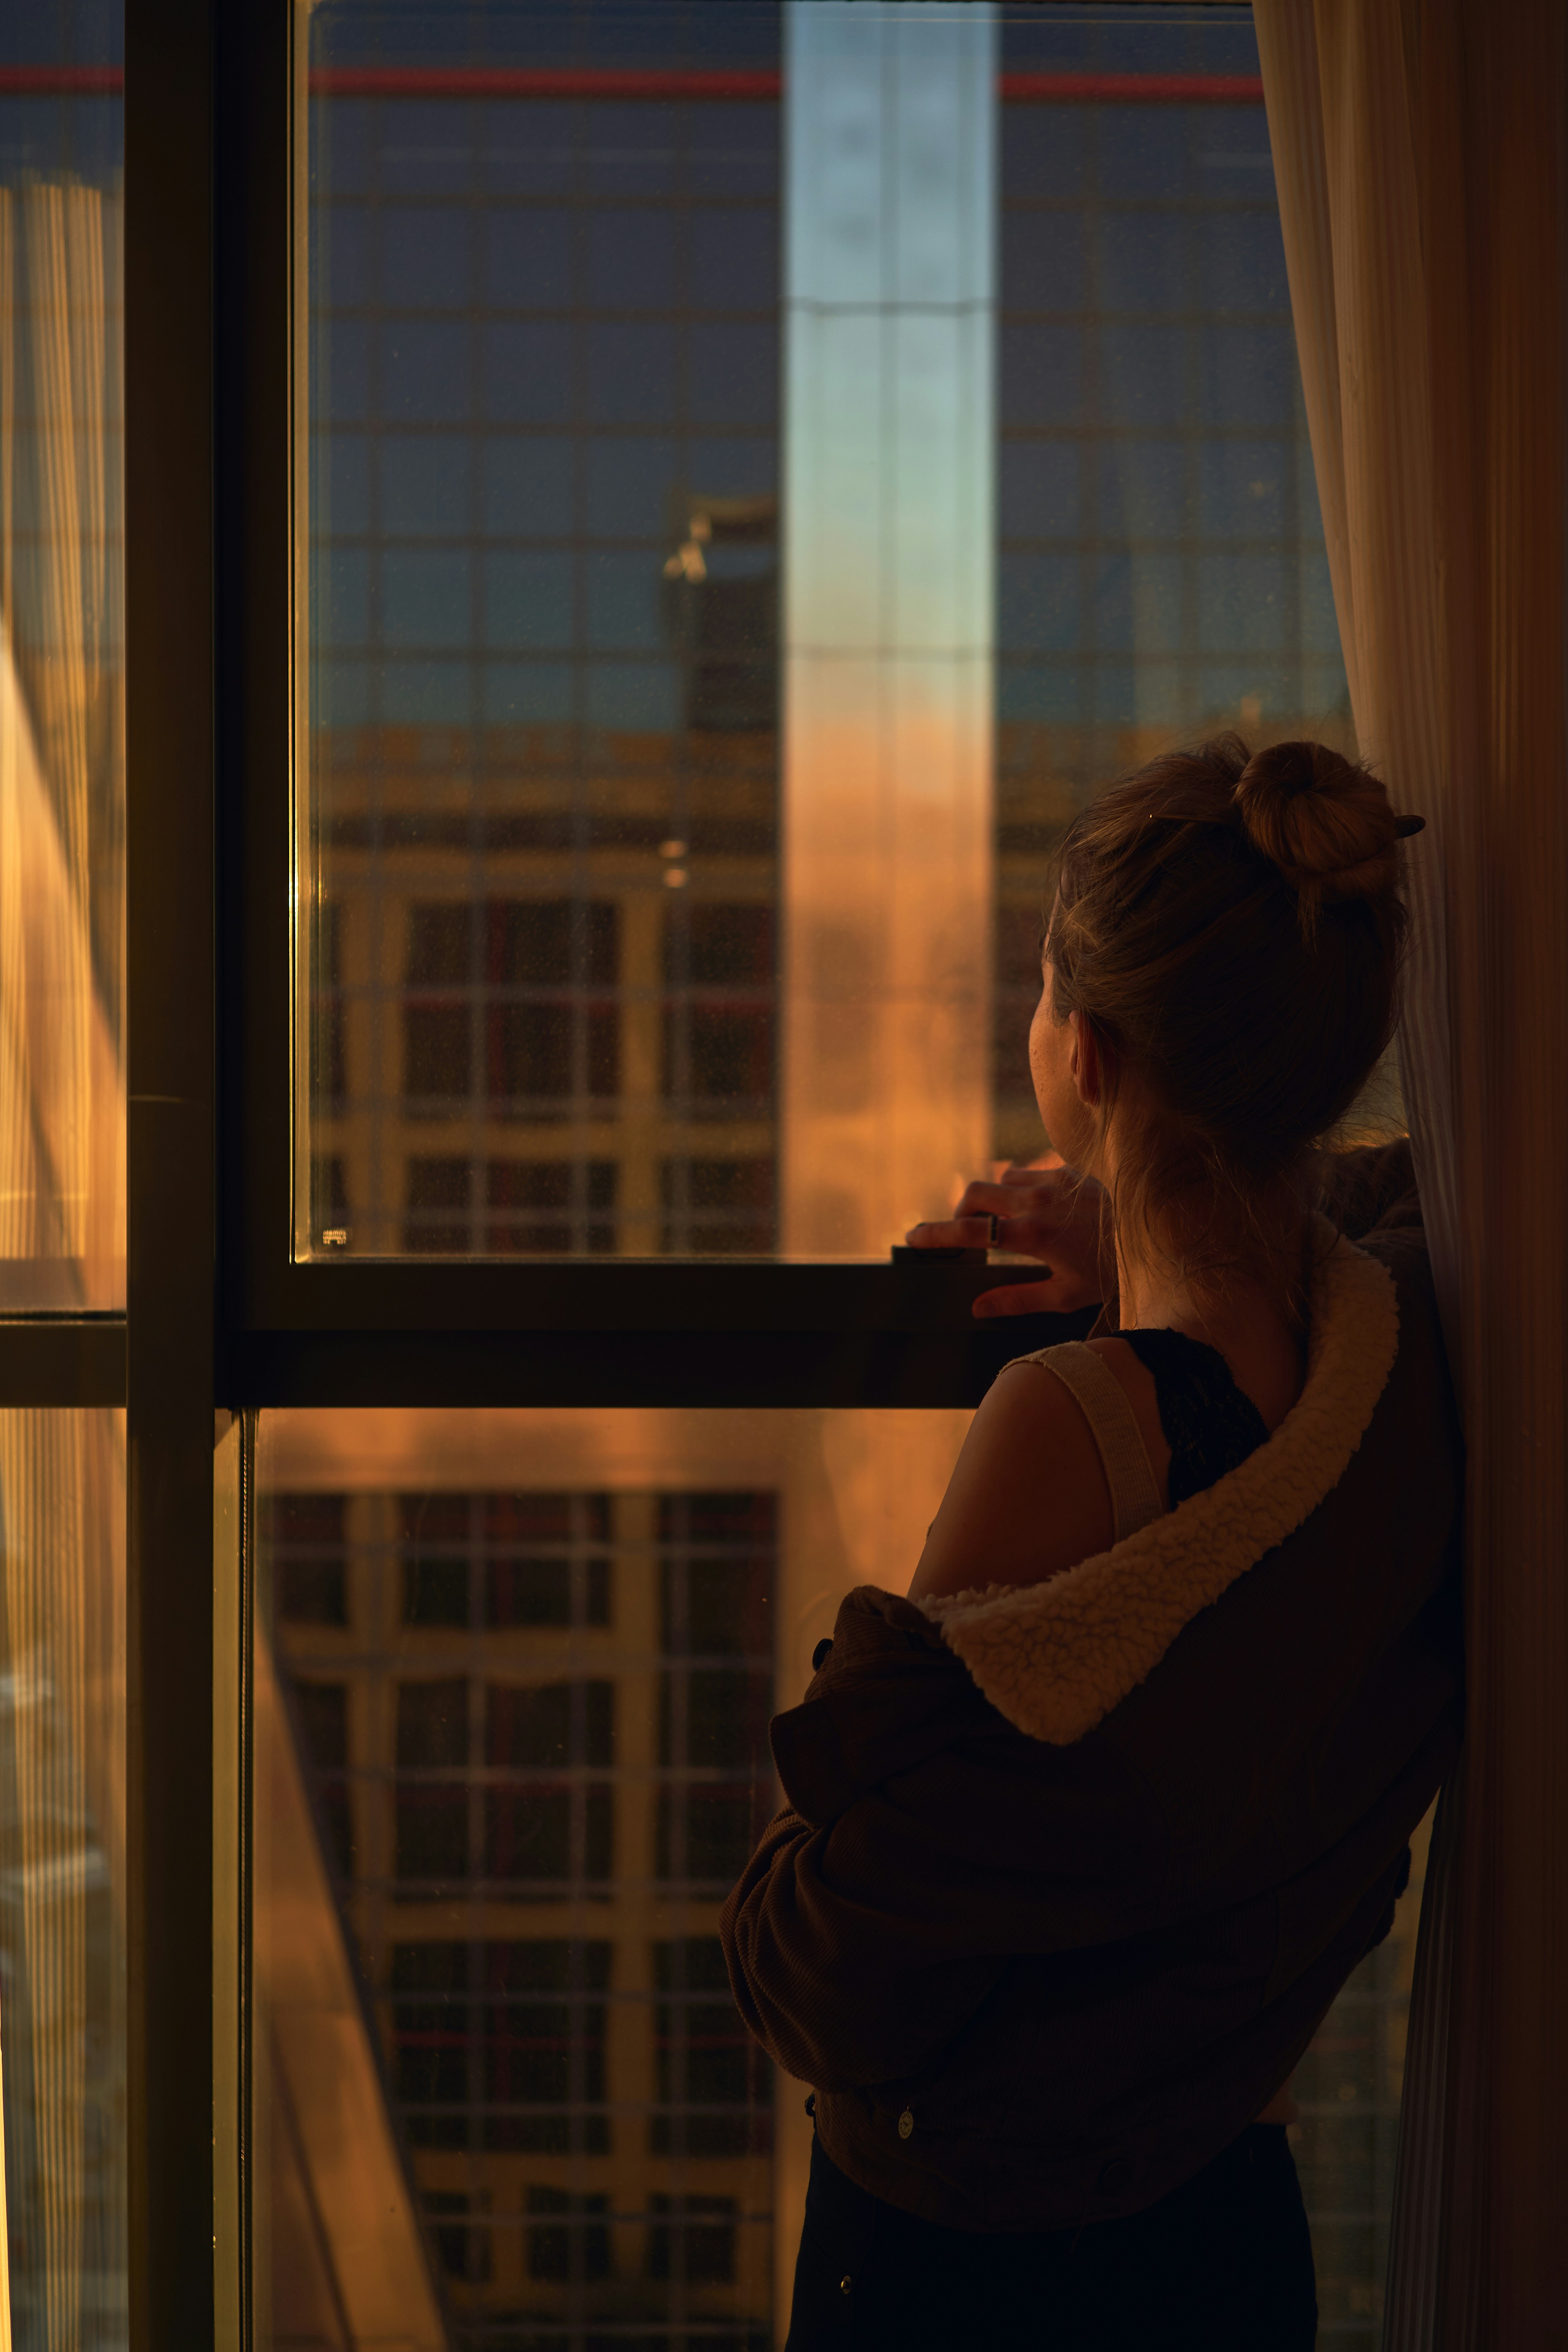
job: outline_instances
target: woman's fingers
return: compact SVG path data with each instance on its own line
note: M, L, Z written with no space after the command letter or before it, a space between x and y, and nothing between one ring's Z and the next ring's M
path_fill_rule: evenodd
M993 1247L1031 1255L1038 1254L1057 1238L1059 1229L1055 1223L1015 1214L973 1212L946 1220L923 1223L909 1230L905 1243L918 1248L963 1248Z
M984 1294L973 1310L981 1318L1047 1311L1068 1312L1103 1297L1113 1273L1106 1261L1103 1197L1097 1186L1085 1186L1066 1171L1010 1169L1000 1181L970 1182L952 1216L913 1226L906 1237L909 1244L921 1248L991 1248L1047 1262L1051 1271L1044 1280L1002 1287Z
M1059 1256L1076 1262L1092 1263L1097 1252L1094 1236L1074 1232L1058 1213L1040 1213L1042 1204L1031 1199L1027 1207L1032 1213L1022 1213L1016 1200L1011 1209L958 1214L947 1220L928 1222L910 1229L905 1240L917 1248L995 1248L1024 1255L1042 1257Z

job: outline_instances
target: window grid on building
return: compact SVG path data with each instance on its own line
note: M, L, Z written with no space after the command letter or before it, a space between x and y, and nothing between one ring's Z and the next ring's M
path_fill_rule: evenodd
M776 1244L777 106L427 104L416 143L395 102L339 100L319 109L314 155L316 781L321 845L313 1247L460 1254L764 1253ZM1090 786L1177 733L1344 721L1343 681L1299 392L1265 122L1258 106L1008 105L1001 110L994 1150L1027 1157L1039 1144L1025 1048L1052 848ZM1227 39L1242 73L1256 66L1247 26L1139 27L1135 56L1118 29L1006 15L1003 68L1210 68ZM684 38L777 63L776 11L684 17ZM725 970L705 977L706 941L740 924ZM596 921L607 927L597 963L579 945ZM500 941L533 950L525 977Z
M312 754L319 845L310 1248L353 1253L658 1254L667 1249L769 1250L773 1244L776 754L777 106L333 100L314 109L312 163ZM315 19L317 62L355 62L378 28L328 9ZM742 972L703 979L701 940L714 922L755 926ZM740 29L764 62L777 60L777 10L757 6ZM732 10L689 25L699 55L718 16L733 47Z
M757 2352L771 2340L772 2069L750 2042L731 2002L716 1927L719 1908L776 1800L765 1730L773 1702L776 1506L772 1493L558 1494L273 1495L261 1500L262 1540L288 1713L383 2043L389 2088L463 2347L742 2344Z

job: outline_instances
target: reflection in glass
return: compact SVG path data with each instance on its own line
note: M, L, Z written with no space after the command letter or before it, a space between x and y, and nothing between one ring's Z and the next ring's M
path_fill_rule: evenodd
M1404 2066L1417 1928L1433 1814L1429 1812L1412 1841L1413 1864L1410 1889L1398 1906L1393 1935L1359 1965L1323 2021L1294 2078L1294 2095L1302 2114L1289 2135L1312 2232L1321 2331L1326 2338L1373 2351L1381 2343Z
M756 1L487 8L454 50L384 0L327 0L311 13L310 534L310 1008L295 1240L303 1253L877 1255L988 1159L1040 1148L1024 1048L1052 848L1092 787L1174 739L1236 725L1256 740L1310 729L1349 744L1349 722L1300 401L1254 36L1241 9L1159 23L1121 11ZM454 63L480 77L463 96L430 76ZM1136 104L1106 96L1106 74L1134 77Z
M382 0L331 0L312 13L310 629L310 1143L299 1169L299 1247L326 1254L876 1254L990 1155L1032 1157L1041 1142L1024 1052L1052 846L1090 788L1180 735L1351 733L1295 362L1254 36L1241 11L1166 25L1118 11L710 4L643 12L662 81L618 8L489 9L479 30L483 97L437 92L434 58ZM1071 97L1059 76L1111 72L1143 80L1136 106ZM535 67L572 68L572 95L547 97Z
M258 2106L268 2145L259 2342L282 2347L344 2308L366 2335L389 2290L456 2348L519 2341L584 2346L628 2331L648 2347L714 2339L763 2350L794 2265L773 2249L798 2224L810 2135L795 2086L775 2083L733 2011L716 1930L720 1905L777 1801L766 1731L781 1691L798 1693L843 1588L894 1579L931 1517L968 1416L961 1413L325 1412L265 1416L258 1454L264 1633L258 1652L258 1973L262 2006ZM362 2212L336 2163L351 2125L364 2155Z
M330 1255L768 1252L775 1240L778 241L778 7L735 0L667 12L497 5L464 21L460 44L376 0L328 0L311 12L310 608L312 875L310 1146L297 1174L297 1247ZM450 63L481 70L482 96L437 96L428 72ZM541 96L535 67L572 69L571 95Z
M256 2261L253 2319L257 2341L264 2346L323 2345L345 2352L363 2342L394 2340L416 2352L446 2352L437 2293L366 2024L361 1993L333 1891L331 1788L317 1810L300 1760L309 1751L290 1730L268 1643L258 1644L254 1674L255 1822L265 1909L256 1933L256 2066L260 2090L247 2155ZM330 1706L307 1693L300 1718L331 1754Z
M340 2307L370 2336L395 2299L416 2339L470 2352L508 2341L584 2347L624 2329L668 2352L702 2330L756 2347L783 2343L811 2140L799 2087L763 2066L731 2005L715 1930L721 1900L776 1801L765 1733L770 1712L796 1702L843 1591L861 1581L903 1591L969 1423L963 1412L322 1412L265 1415L258 1454L264 1634L258 1648L258 2344L321 2337ZM1376 2345L1423 1848L1413 1882L1391 1937L1352 1977L1296 2075L1293 2145L1310 2215L1324 2317L1349 2344Z
M0 1411L0 2071L3 2074L4 2197L0 2210L0 2296L8 2285L10 2324L4 2339L33 2352L123 2346L127 2336L126 2210L124 1427L119 1412Z
M124 1098L121 1060L124 807L121 428L121 298L120 99L0 96L0 1311L119 1307L124 1297ZM52 35L63 37L67 10L43 12Z

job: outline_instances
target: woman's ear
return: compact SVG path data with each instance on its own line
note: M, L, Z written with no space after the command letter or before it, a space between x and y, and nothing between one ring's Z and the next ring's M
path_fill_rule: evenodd
M1096 1034L1079 1012L1074 1010L1068 1016L1072 1034L1068 1067L1079 1101L1091 1108L1099 1103L1101 1088L1100 1060Z

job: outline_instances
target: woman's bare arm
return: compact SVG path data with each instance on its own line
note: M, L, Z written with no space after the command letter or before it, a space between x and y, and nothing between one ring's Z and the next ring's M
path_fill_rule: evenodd
M1115 1534L1111 1500L1099 1451L1080 1407L1065 1385L1042 1366L1026 1362L1010 1366L998 1376L976 1414L909 1590L911 1600L1003 1585L1036 1584L1110 1547Z

